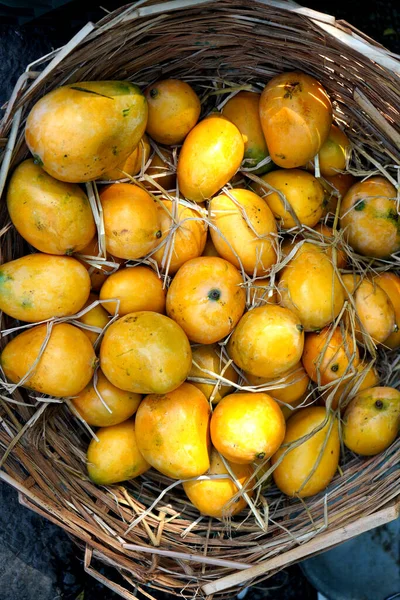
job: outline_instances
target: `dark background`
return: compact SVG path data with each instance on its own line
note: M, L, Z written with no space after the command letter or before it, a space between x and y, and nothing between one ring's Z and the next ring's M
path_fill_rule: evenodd
M0 482L0 600L116 600L120 598L84 573L81 553L63 531L19 505L16 492ZM16 80L28 63L67 42L88 20L96 21L105 15L99 4L110 10L127 3L108 0L89 1L45 0L0 0L0 107L9 97ZM334 15L338 19L344 19L394 52L400 52L400 5L397 0L376 0L366 6L350 0L324 1L305 0L305 6ZM248 600L316 600L316 592L303 576L299 567L295 566L284 570L247 594Z

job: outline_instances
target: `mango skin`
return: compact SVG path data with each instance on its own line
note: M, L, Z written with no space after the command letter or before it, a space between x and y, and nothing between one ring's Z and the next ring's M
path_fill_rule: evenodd
M372 456L384 451L396 439L400 425L400 391L390 387L372 387L359 392L350 403L344 415L343 430L343 440L345 445L355 453L366 456Z
M222 356L220 348L217 344L210 344L208 345L201 345L192 347L193 364L189 373L189 377L193 377L214 380L214 383L203 383L191 381L191 383L201 391L208 401L213 394L213 403L215 404L221 400L221 398L234 391L234 387L224 383L218 383L219 380L211 375L201 370L205 369L218 375L223 374L224 379L237 383L240 376L231 364L226 368L227 362ZM217 390L214 389L218 382Z
M160 228L162 235L157 243L162 244L176 224L175 234L171 245L165 243L151 255L156 262L162 271L168 264L168 275L174 275L184 263L192 259L202 255L206 243L208 226L206 222L201 219L201 214L197 211L178 203L175 211L172 201L163 199L157 207L159 215ZM175 224L172 220L171 215L175 218Z
M242 392L225 396L218 404L213 412L210 425L211 439L214 447L228 460L238 464L250 464L257 460L268 458L279 448L285 435L285 422L284 417L276 401L266 393Z
M101 368L105 375L115 386L127 391L145 394L154 393L167 393L179 387L185 380L190 370L192 361L192 355L189 342L182 328L170 318L151 311L140 311L131 313L119 319L108 328L104 335L100 349Z
M344 238L353 248L356 252L362 255L379 258L388 258L391 254L400 251L400 217L397 211L396 201L397 193L395 187L385 178L381 176L376 176L363 181L355 183L347 192L342 201L340 209L340 225L344 232Z
M109 320L109 314L104 308L102 304L98 304L78 319L81 323L92 326L98 327L102 329L106 326ZM86 335L93 345L94 345L98 338L100 333L83 328L82 327L82 332ZM85 308L87 307L97 300L99 300L99 295L91 293L84 307Z
M135 184L116 183L108 186L100 193L100 200L102 204L107 252L118 258L132 260L143 257L154 249L158 244L161 236L159 215L156 204L148 193Z
M59 87L42 97L31 110L27 119L25 133L26 142L37 163L48 173L60 181L77 183L90 181L100 177L105 172L124 162L137 146L145 131L148 113L147 101L137 86L127 81L86 81Z
M72 257L47 255L38 253L25 256L0 266L0 309L13 318L27 322L38 322L54 317L61 317L75 314L83 307L89 296L91 283L89 273L82 264Z
M229 181L240 167L244 154L244 141L237 127L232 122L217 114L206 118L196 125L188 134L183 144L179 157L177 169L177 175L180 190L185 197L196 202L202 202L215 194Z
M91 342L80 329L67 323L60 323L53 326L49 341L36 367L33 372L23 385L35 391L57 397L67 397L77 395L86 386L93 376L97 360ZM1 355L1 364L5 375L12 383L18 383L25 375L37 359L47 334L47 326L44 324L28 329L11 340L5 347Z
M99 440L98 443L94 438L90 444L87 453L87 468L90 479L97 485L108 485L135 478L147 471L150 467L143 457L140 453L137 444L134 419L130 419L122 423L112 426L100 428L96 433Z
M397 331L391 333L385 341L385 346L394 349L400 347L400 277L393 272L384 272L379 274L373 279L374 283L379 285L379 287L385 291L393 306L395 313L395 319L397 327Z
M299 222L310 227L314 227L318 222L323 214L324 194L324 190L321 184L311 173L297 169L281 169L265 174L261 179L284 195L298 218ZM261 184L256 184L253 186L256 193L263 197L275 217L280 223L283 228L289 229L297 224L291 213L287 210L281 197L277 192L272 192L265 186Z
M222 110L222 114L236 125L243 136L245 140L244 158L247 159L245 163L246 168L253 168L269 155L268 149L262 129L259 113L260 94L246 91L241 91L228 101L224 106ZM257 175L263 174L269 171L275 166L272 161L252 172Z
M228 353L238 367L255 376L269 378L281 376L296 365L301 360L304 344L304 335L303 328L297 315L292 311L282 307L271 304L255 308L243 315L228 342Z
M317 249L315 245L306 242L282 271L278 287L282 305L297 313L303 326L306 331L313 331L321 329L333 321L338 315L343 306L345 299L344 290L328 256Z
M48 175L42 168L34 163L33 158L24 161L15 169L9 183L7 193L7 205L10 217L16 229L24 239L38 250L49 254L62 255L68 255L81 250L94 238L96 231L95 223L88 198L79 185L61 182Z
M210 235L218 254L240 269L242 264L244 271L251 276L265 274L277 261L277 244L276 240L277 228L275 219L266 202L251 190L237 188L229 191L229 196L223 193L212 198L209 204L209 217L212 223L217 229L210 227Z
M72 401L76 409L85 421L90 425L98 427L107 427L119 424L125 421L135 413L142 399L141 395L121 390L109 382L100 369L98 369L97 374L96 392L93 379ZM106 405L112 412L110 413L104 405L97 393L98 391Z
M227 505L239 490L231 478L216 479L187 481L183 483L184 490L189 499L201 514L220 519L233 516L241 512L247 505L246 501L243 497L239 497L234 503ZM228 463L238 482L243 486L253 473L254 469L252 465L243 465ZM210 468L207 474L214 475L229 474L225 466L223 461L216 450L212 448L210 460ZM248 494L251 498L254 492L253 490L249 490Z
M325 489L332 479L338 467L340 444L337 418L335 419L326 445L317 468L307 483L303 485L314 466L322 448L326 436L330 426L330 420L335 417L330 416L326 425L309 439L297 447L290 450L273 472L273 478L278 488L285 494L292 497L297 496L304 498L314 495ZM291 443L310 433L324 421L327 410L323 407L310 407L299 410L286 422L286 433L283 446ZM271 458L272 466L287 451L287 447L282 447Z
M139 407L136 416L136 433L139 450L148 462L161 473L174 479L186 479L204 474L210 466L209 455L209 422L210 410L209 405L203 393L194 386L188 383L183 383L179 388L163 395L153 394L145 397Z
M272 160L279 166L285 168L294 168L302 166L315 157L330 132L332 121L332 107L327 93L318 81L309 75L299 72L286 72L272 78L263 91L260 100L260 118L265 138Z

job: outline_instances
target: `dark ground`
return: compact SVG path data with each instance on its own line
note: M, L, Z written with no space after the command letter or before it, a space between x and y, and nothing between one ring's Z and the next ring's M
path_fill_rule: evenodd
M118 596L105 588L84 573L81 553L63 531L19 505L16 492L0 482L0 600L117 600ZM25 8L13 9L0 1L0 106L8 99L16 80L27 64L66 42L89 20L96 21L104 15L97 2L85 2L86 11L82 11L82 2L75 1L57 10L32 20L35 15L33 5L42 4L42 10L46 2L13 2L20 5L25 4ZM357 2L304 0L304 5L346 20L378 41L394 52L400 52L400 6L395 0L387 2L375 0L368 11ZM299 567L295 566L283 571L265 582L260 588L252 589L247 595L248 600L316 600L316 592L304 577ZM109 11L124 3L104 0L103 4Z

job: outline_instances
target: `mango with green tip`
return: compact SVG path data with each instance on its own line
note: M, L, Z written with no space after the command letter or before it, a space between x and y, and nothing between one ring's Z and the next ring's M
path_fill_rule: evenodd
M259 163L270 157L262 128L259 113L260 94L247 91L240 91L223 106L222 114L236 125L244 137L245 143L244 157L245 161L245 167L254 169ZM274 164L271 160L252 172L258 176L266 173L274 168Z
M60 181L71 182L86 182L99 178L107 171L123 163L137 146L145 131L148 113L147 101L137 85L127 81L86 81L58 87L45 95L32 107L27 119L25 133L26 142L36 162L48 173Z

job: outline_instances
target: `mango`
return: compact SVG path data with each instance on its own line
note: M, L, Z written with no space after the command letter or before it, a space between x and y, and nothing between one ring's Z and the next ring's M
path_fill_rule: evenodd
M316 79L302 72L284 72L272 78L262 92L260 100L260 118L266 142L272 159L277 165L286 169L298 167L304 165L318 153L329 134L332 122L332 106L326 91Z
M214 447L229 461L239 464L250 464L257 460L268 458L277 451L281 444L285 435L285 420L277 402L269 395L261 392L257 393L244 392L225 396L217 405L213 412L210 425L211 439Z
M138 265L138 266L121 269L114 273L108 276L100 291L100 299L103 300L119 299L119 315L123 316L131 312L135 312L143 310L164 313L165 311L165 300L166 294L161 278L149 267ZM113 315L117 313L117 302L106 302L103 306L109 313Z
M97 372L97 381L95 385L94 378L72 401L76 409L84 420L91 426L100 427L107 427L119 424L125 421L135 413L142 399L141 395L119 389L109 382L100 369Z
M398 213L396 201L397 195L395 187L382 176L376 176L354 184L348 191L344 197L340 209L340 225L344 232L344 238L353 248L358 253L365 256L380 258L386 258L400 250L400 217Z
M200 122L192 129L185 139L179 156L177 170L179 189L185 197L193 201L200 202L210 198L224 186L233 176L240 167L244 154L244 141L237 127L219 114L213 114Z
M400 425L400 391L391 387L374 387L360 391L350 403L344 415L343 428L343 440L345 445L355 453L366 456L373 456L387 449L397 437Z
M188 383L183 383L180 387L163 395L153 394L146 396L140 405L136 415L136 432L138 447L141 453L149 464L165 475L174 479L186 479L201 475L207 471L210 465L209 456L209 420L210 410L209 405L203 393L194 386Z
M285 437L283 441L283 447L278 450L271 459L272 465L277 465L273 473L273 478L278 488L285 494L292 497L297 496L301 498L309 497L322 491L327 487L337 470L340 450L340 443L337 419L329 414L327 422L319 431L312 434L310 438L294 448L288 450L287 445L293 443L310 434L323 423L326 417L326 409L322 407L309 407L298 411L287 421ZM283 459L278 465L278 460L286 453ZM327 437L325 448L324 445Z
M228 353L238 367L255 376L266 378L271 378L281 376L296 365L301 359L304 343L304 336L303 327L297 315L291 310L270 304L255 308L243 315L228 342Z
M38 322L54 317L60 317L74 314L82 308L89 296L90 290L90 278L87 271L81 263L72 257L46 255L48 254L31 254L1 265L0 270L0 309L13 318L28 322Z
M59 181L48 174L38 165L34 163L33 158L24 161L16 168L11 177L8 187L6 200L10 217L16 229L25 240L39 251L56 255L68 255L82 250L95 237L96 229L88 197L78 185Z
M86 81L59 87L46 94L32 108L27 119L25 133L26 142L37 164L52 176L61 181L76 183L90 181L98 178L127 159L138 144L145 131L148 112L146 99L138 87L127 81Z
M99 429L96 433L99 441L93 439L88 447L87 456L87 468L90 479L97 485L109 485L123 481L132 479L146 472L150 467L141 454L138 448L135 430L135 421L131 419L119 424Z
M150 252L158 245L161 235L159 216L156 205L151 196L137 185L124 183L117 183L109 186L99 194L103 210L106 244L107 252L119 258L132 260L143 257Z
M173 145L182 143L189 132L196 124L200 115L201 109L201 104L199 98L191 86L187 83L177 79L165 79L151 84L144 92L148 105L148 119L146 129L147 133L157 142L162 144Z
M170 318L152 311L139 311L127 315L119 319L110 326L105 333L100 348L100 358L101 368L109 381L119 388L123 390L144 394L154 393L159 394L167 393L179 387L186 379L191 367L192 355L189 342L182 328Z
M289 229L297 225L295 218L291 213L287 204L287 202L297 216L299 222L310 227L314 227L320 219L323 213L325 193L321 183L310 173L297 169L285 169L273 171L261 177L262 180L276 191L271 190L267 185L259 184L253 185L255 192L263 197L275 217L279 222L282 228Z
M269 157L268 149L262 129L259 112L260 94L246 91L240 91L224 105L222 112L223 116L230 120L238 128L245 140L244 159L244 167L253 169L263 160ZM274 163L271 161L251 172L257 175L263 174L269 171L274 167Z
M339 279L329 258L326 254L317 249L315 245L306 242L282 271L278 286L281 305L295 312L299 317L301 323L306 331L319 330L333 321L341 311L345 300L345 294Z
M239 269L243 266L246 273L252 276L266 274L277 261L277 227L273 214L263 199L250 190L237 188L232 190L227 194L221 194L214 197L209 204L209 212L211 223L210 232L213 243L219 255L230 262Z
M227 478L214 478L207 480L200 480L184 481L183 486L184 490L188 498L201 514L219 519L231 517L241 512L247 505L246 500L241 496L237 498L234 502L231 502L235 495L240 491L230 476ZM243 486L253 473L255 469L250 465L241 465L228 462L229 466L238 482ZM225 475L229 473L217 451L212 448L210 459L210 468L207 475ZM251 497L253 494L253 490L248 490L247 494Z
M80 329L67 323L60 323L53 326L48 343L33 371L23 384L23 386L41 393L57 397L66 397L78 395L92 378L97 361L91 342ZM1 363L5 376L13 383L18 383L36 363L47 335L47 325L38 325L21 333L7 343L1 355Z

